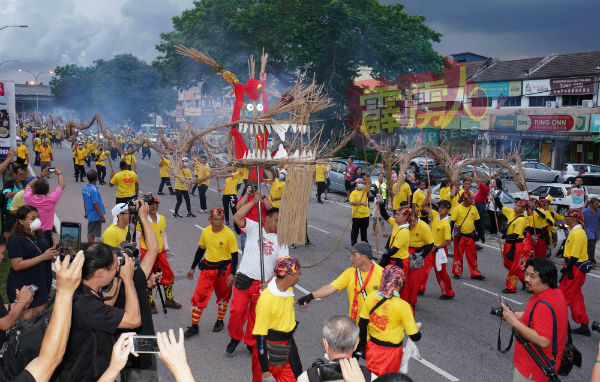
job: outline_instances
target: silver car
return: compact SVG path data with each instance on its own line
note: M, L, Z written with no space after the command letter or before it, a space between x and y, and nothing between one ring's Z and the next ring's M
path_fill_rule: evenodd
M560 182L565 183L574 183L575 178L581 176L585 179L587 177L591 178L600 176L600 166L587 164L583 163L566 163L565 168L560 175ZM584 179L584 184L592 184L585 181Z
M526 161L522 163L526 179L533 181L558 182L560 175L560 171L554 170L545 164L537 162L530 161Z

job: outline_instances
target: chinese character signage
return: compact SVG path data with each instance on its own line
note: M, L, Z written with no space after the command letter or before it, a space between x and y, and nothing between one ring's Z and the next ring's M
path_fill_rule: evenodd
M15 89L14 82L4 82L0 81L0 160L6 158L8 151L11 147L15 147L16 143L15 139L16 135L16 123L15 100Z
M582 77L578 78L565 78L551 79L550 82L551 95L570 95L593 94L594 90L595 81L593 77Z

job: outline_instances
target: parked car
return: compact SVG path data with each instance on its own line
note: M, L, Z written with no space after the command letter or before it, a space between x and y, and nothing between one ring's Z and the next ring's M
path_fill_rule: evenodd
M547 184L544 184L529 192L529 196L538 200L541 194L546 193L555 199L550 203L560 215L565 213L569 207L570 203L570 196L567 196L567 192L571 185L562 183L551 183ZM511 193L511 196L517 200L527 200L527 191ZM588 197L600 197L597 195L588 193Z
M332 159L328 162L331 167L331 171L329 175L330 185L329 189L336 192L345 193L344 173L347 163L347 159ZM371 182L373 183L377 180L379 173L379 168L375 167L374 170L371 165L367 164L368 169L372 171L371 178ZM363 174L365 171L365 161L359 160L354 160L353 162L357 167L361 167L363 170Z
M600 184L600 166L581 163L566 163L565 168L560 174L559 181L563 183L574 183L575 177L581 176L585 184L590 185L595 185Z
M434 158L427 156L428 157L422 156L424 157L418 157L414 158L410 161L410 165L416 164L419 168L426 168L428 165L431 169L434 166L436 166L436 162Z
M458 163L466 160L475 159L477 158L477 156L465 154L457 154L459 155L455 155L453 159L453 163Z
M536 161L522 161L523 170L525 173L525 178L528 180L537 181L554 182L558 182L561 172L557 170L554 170L550 167L543 163L540 163Z

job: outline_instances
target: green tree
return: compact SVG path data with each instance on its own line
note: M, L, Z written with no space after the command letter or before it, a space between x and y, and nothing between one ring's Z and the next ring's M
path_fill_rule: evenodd
M204 82L221 89L227 84L212 72L209 67L175 54L173 45L180 44L206 52L226 68L235 73L243 83L247 78L247 61L250 54L258 56L264 47L269 56L267 69L269 86L283 90L294 81L298 72L305 70L319 82L325 84L325 89L337 106L324 112L325 117L340 119L345 113L345 90L361 68L368 68L374 77L384 76L393 80L397 75L426 71L441 72L442 58L432 48L432 42L439 41L440 35L424 25L422 16L411 16L404 12L402 4L382 5L376 0L197 0L194 7L173 18L173 31L162 35L157 50L163 54L152 63L161 76L161 83L184 89Z
M98 112L107 120L113 123L122 123L129 120L135 127L148 121L148 115L153 112L161 114L167 111L173 110L177 101L177 92L171 87L160 87L159 82L159 74L149 65L130 54L121 54L108 61L102 60L95 61L93 66L84 68L73 65L69 65L55 68L56 75L50 84L58 105L73 109L83 118L90 117L93 113Z

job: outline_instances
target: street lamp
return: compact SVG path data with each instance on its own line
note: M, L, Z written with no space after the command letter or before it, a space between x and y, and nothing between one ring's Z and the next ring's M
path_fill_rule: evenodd
M10 27L19 28L26 28L29 26L27 25L9 25L1 27L0 26L0 30L7 28L12 28Z
M25 72L29 73L33 76L35 80L28 83L32 86L38 86L38 79L41 75L46 74L54 75L54 72L50 70L51 71L46 71L37 73L37 74L28 70L26 70L19 68L18 71L21 72ZM38 93L36 91L36 111L38 111L39 105Z

